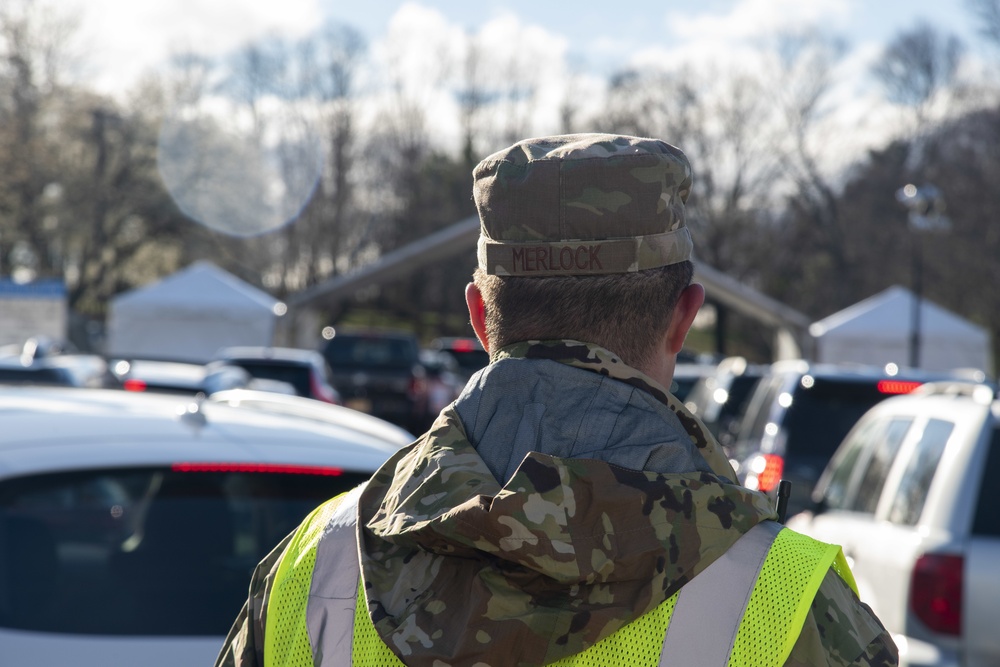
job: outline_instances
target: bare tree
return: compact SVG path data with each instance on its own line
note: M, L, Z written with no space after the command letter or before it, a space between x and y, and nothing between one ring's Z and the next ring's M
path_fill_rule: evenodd
M792 189L787 201L786 228L782 232L788 240L778 252L789 251L782 262L770 265L771 270L785 275L770 275L770 284L788 286L780 296L809 312L831 312L849 303L855 292L853 288L854 268L848 243L851 221L845 220L840 207L839 175L832 165L837 163L837 142L833 141L824 125L831 110L827 100L836 82L834 73L845 46L838 38L823 38L808 31L798 34L779 35L775 48L778 66L775 72L774 88L780 91L778 98L786 131L781 163L785 177L790 180ZM789 285L788 274L798 274L797 288Z
M897 35L886 47L881 58L873 67L872 71L884 87L891 101L907 106L913 110L916 125L915 134L921 133L926 125L930 108L940 95L953 83L965 49L963 42L955 36L942 33L927 23L920 23L913 28Z
M979 31L982 35L996 46L1000 46L1000 0L965 0L967 6L979 23Z
M482 75L483 61L482 49L471 32L465 34L465 50L461 66L461 84L457 92L462 130L462 157L470 172L478 160L479 152L477 145L477 131L478 121L484 107L489 101Z
M283 296L312 285L350 265L351 244L356 154L355 77L366 45L358 33L347 26L331 24L302 40L291 42L270 37L243 45L233 56L214 64L198 56L182 60L172 90L181 107L191 110L186 117L201 109L203 120L221 135L199 142L207 148L220 143L223 125L229 122L228 134L239 139L260 165L260 187L251 187L243 201L232 202L237 214L254 197L267 197L268 220L255 224L253 211L231 216L243 226L222 225L222 233L209 233L210 247L228 269ZM250 118L250 131L208 110L220 103L230 106L235 117ZM221 179L220 171L206 155L203 178ZM231 158L238 146L216 147ZM226 230L236 233L227 238Z
M230 58L226 70L228 74L220 85L222 91L250 111L253 122L253 133L259 141L267 130L261 104L266 97L280 94L288 55L286 45L280 40L266 38L247 43Z
M64 175L64 209L60 218L60 236L67 245L66 269L78 278L70 282L70 301L77 309L96 315L102 314L109 299L120 291L154 279L177 268L179 239L189 226L161 185L156 167L157 125L141 112L122 110L106 100L94 98L87 114L81 114L65 128L66 138L76 149Z
M60 109L59 100L65 93L63 81L66 64L65 46L74 28L74 20L53 13L46 7L31 0L11 0L0 5L0 171L4 176L0 183L0 270L8 272L18 267L8 266L14 258L24 269L47 276L55 275L54 259L48 251L49 241L54 232L51 225L41 224L48 214L52 197L46 197L46 188L58 180L59 150L52 123L45 123L45 116Z
M353 213L357 131L356 124L355 80L365 48L363 38L355 29L341 25L329 25L319 35L301 45L299 66L303 74L303 95L317 95L320 105L320 124L326 128L326 167L315 199L318 210L309 209L306 213L319 216L318 237L311 240L320 251L311 258L308 284L339 272L341 267L350 266L354 248L349 239Z
M692 161L696 174L690 205L692 224L697 231L699 257L710 264L748 279L754 262L748 248L754 245L754 218L765 206L774 181L778 157L774 150L774 112L763 87L763 81L751 73L699 68L674 72L652 71L625 71L611 78L605 112L591 123L599 128L643 136L657 136L680 145Z

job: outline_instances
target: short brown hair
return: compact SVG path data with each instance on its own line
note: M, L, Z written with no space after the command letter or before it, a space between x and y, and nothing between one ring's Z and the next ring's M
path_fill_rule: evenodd
M511 344L528 340L572 339L599 345L616 353L626 364L641 370L647 365L667 327L682 290L691 283L694 266L689 260L675 264L636 272L593 276L525 277L489 275L480 268L474 272L474 281L484 300L486 329L490 350L494 351Z

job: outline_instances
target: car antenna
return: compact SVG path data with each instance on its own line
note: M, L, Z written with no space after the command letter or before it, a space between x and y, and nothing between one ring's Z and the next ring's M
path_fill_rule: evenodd
M788 501L791 493L791 482L787 480L781 480L778 485L776 505L776 510L778 517L778 522L784 525L786 517Z

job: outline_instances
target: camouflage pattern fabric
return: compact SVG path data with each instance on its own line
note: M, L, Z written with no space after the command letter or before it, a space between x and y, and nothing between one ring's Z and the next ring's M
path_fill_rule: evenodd
M645 389L676 412L694 444L712 466L713 473L662 474L625 469L590 459L561 459L530 453L502 488L480 458L453 409L445 409L428 433L392 457L373 477L361 497L359 508L362 571L369 613L381 637L405 664L426 667L473 665L488 667L544 665L581 651L658 605L711 563L754 524L776 516L766 496L732 483L733 472L715 439L664 388L601 348L569 341L523 343L500 351L496 357L546 358L592 370ZM832 570L825 578L787 665L896 665L896 648L878 621ZM283 544L254 573L250 599L233 628L216 665L262 665L265 602Z
M480 268L490 274L535 276L586 275L632 272L682 262L691 258L693 244L685 222L684 206L692 185L692 169L683 151L660 140L607 134L575 134L525 140L486 158L474 169L474 195L481 222L478 256Z

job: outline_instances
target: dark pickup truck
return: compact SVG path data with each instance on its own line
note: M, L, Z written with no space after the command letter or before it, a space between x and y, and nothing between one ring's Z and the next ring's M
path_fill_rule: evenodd
M420 345L415 335L406 331L377 329L357 330L336 329L320 350L331 368L333 384L342 397L344 405L376 416L396 424L416 434L426 430L435 416L430 414L425 370L419 360Z

